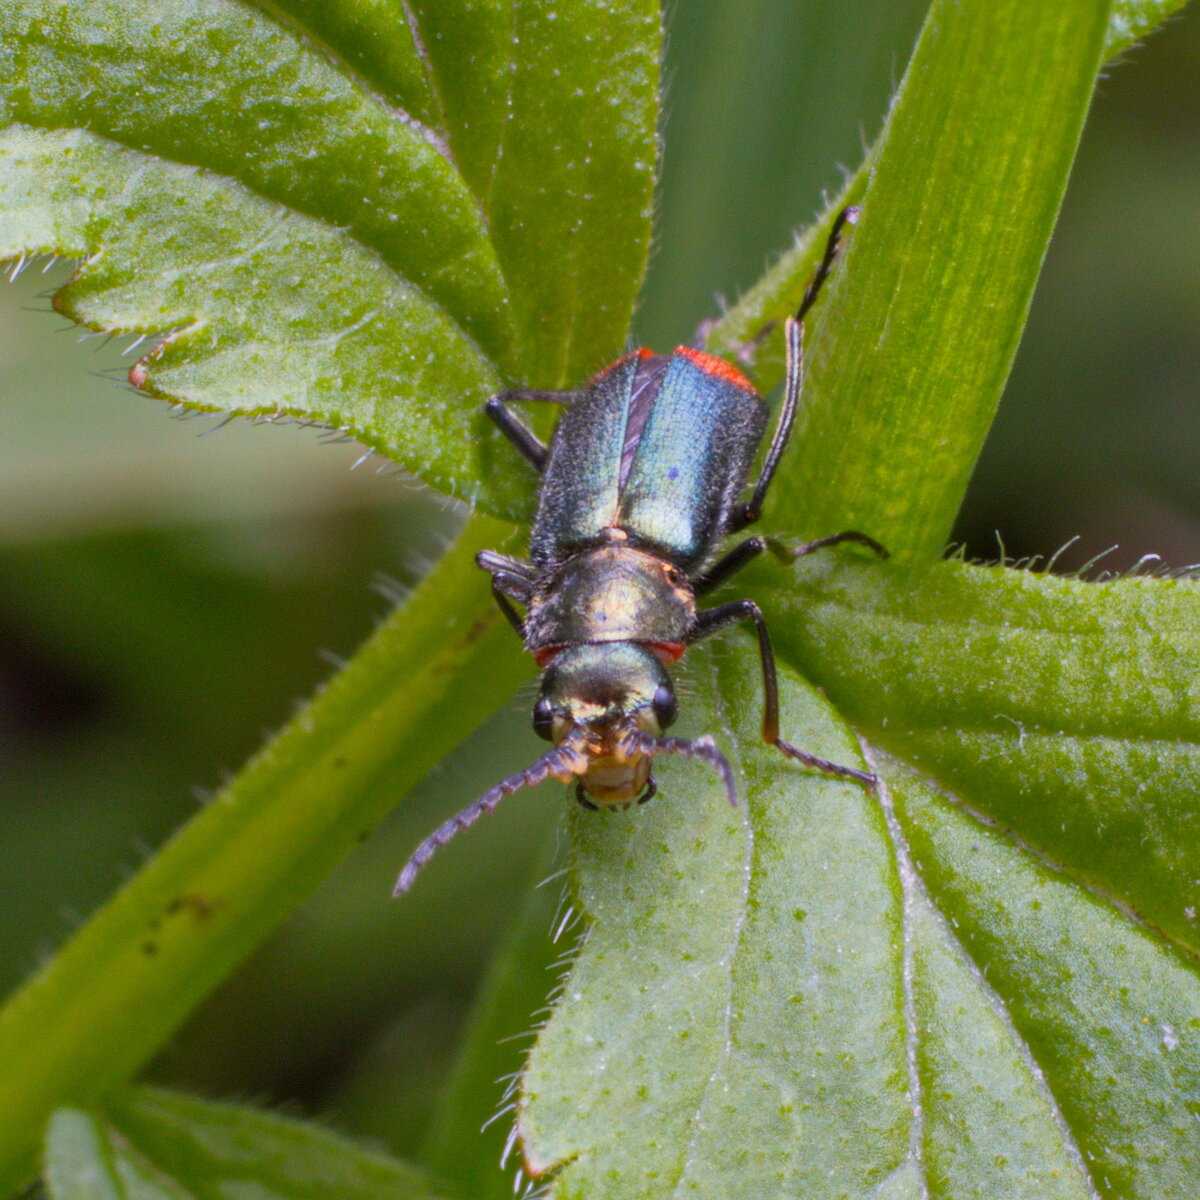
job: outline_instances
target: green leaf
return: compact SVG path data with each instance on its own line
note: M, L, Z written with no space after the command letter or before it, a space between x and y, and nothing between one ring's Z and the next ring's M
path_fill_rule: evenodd
M264 414L293 413L347 429L383 453L405 462L448 490L464 490L478 471L479 444L468 436L471 402L497 388L500 376L462 329L421 291L397 278L379 257L339 230L268 201L226 179L119 147L88 132L40 132L18 127L0 135L0 255L48 250L86 258L84 270L56 296L58 309L87 325L135 334L173 331L133 368L132 379L153 393L202 409ZM521 503L515 472L504 472L496 501L511 507ZM164 240L163 212L180 222Z
M493 354L502 353L511 336L506 317L507 289L472 195L452 163L415 129L371 95L363 85L301 37L302 31L273 20L253 7L222 0L167 10L150 0L93 0L65 6L41 0L6 0L0 14L3 62L0 120L42 130L85 129L110 142L157 158L233 177L257 195L342 231L453 314ZM170 242L188 227L161 203L141 219L155 225L163 269L171 265ZM110 180L98 196L79 200L89 215L138 207ZM209 246L213 261L246 250L218 240ZM121 175L134 180L141 163L134 159ZM308 267L320 276L324 265L318 257ZM61 250L77 255L81 247L67 244ZM10 242L6 252L25 252ZM47 243L30 249L60 249Z
M52 1200L213 1200L234 1195L293 1200L436 1200L436 1192L420 1172L315 1125L242 1106L215 1103L147 1087L115 1101L101 1114L66 1107L53 1114L46 1138L46 1181Z
M477 517L451 552L335 679L255 759L64 947L56 957L0 1010L0 1194L27 1178L48 1113L65 1104L88 1103L140 1068L205 996L275 927L441 757L508 696L529 667L472 561L479 546L502 544L509 528Z
M844 570L828 562L807 564L790 590L766 597L778 640L801 669L872 735L922 769L936 772L954 791L1078 878L1135 912L1191 955L1200 956L1200 811L1196 803L1200 721L1195 680L1200 672L1200 596L1193 582L1137 578L1090 584L1046 575L946 563L927 573L863 566Z
M700 668L701 694L723 697L713 708L692 697L690 734L709 730L726 749L737 746L746 808L732 813L702 769L672 763L659 800L632 815L582 814L575 824L579 902L592 920L579 959L524 1078L521 1128L528 1167L554 1176L553 1196L768 1195L905 1195L1154 1200L1191 1197L1200 1159L1200 883L1200 821L1195 775L1200 759L1200 595L1192 582L1137 578L1097 584L952 563L917 569L851 561L807 561L793 587L764 593L778 648L846 714L884 784L879 803L860 787L811 776L755 741L761 681L749 638ZM856 751L831 710L784 669L782 729L790 741L836 762L856 765Z
M133 380L153 392L200 408L264 414L289 413L342 428L445 488L507 514L526 513L532 488L479 414L479 401L507 378L575 382L619 349L645 264L653 173L658 31L655 6L581 3L547 16L539 4L438 6L430 16L348 3L323 6L315 31L332 39L320 47L307 35L304 4L288 19L222 0L164 15L153 0L94 0L66 7L40 0L6 0L0 12L0 196L0 258L53 252L86 258L59 308L96 328L165 337L135 368ZM428 127L383 101L410 99ZM507 469L489 468L498 448Z
M1138 578L1096 584L947 562L925 572L811 563L795 591L775 598L781 638L794 661L820 683L867 737L897 757L877 760L894 792L899 820L892 829L908 890L916 943L916 1018L928 1118L926 1143L969 1180L947 1194L988 1196L1019 1181L1036 1197L1064 1153L1102 1195L1156 1198L1190 1196L1200 1158L1200 936L1200 810L1196 803L1200 718L1194 682L1200 669L1200 597L1193 582ZM989 1162L1014 1128L1022 1131L1001 1167ZM1030 1115L1017 1123L1008 1096Z
M538 387L572 387L611 358L625 337L647 255L655 160L656 91L661 44L658 6L648 0L616 5L580 0L550 6L531 0L515 3L480 3L476 0L419 0L412 4L294 0L285 6L369 77L376 87L441 134L482 211L508 286L519 336L518 359L509 374Z
M656 155L657 88L661 41L659 7L655 0L563 0L481 4L474 0L419 0L414 7L434 86L443 106L450 145L483 210L510 289L519 342L516 377L536 387L572 387L610 361L624 343L648 255Z
M799 531L816 536L844 528L863 528L901 558L940 556L1002 391L1058 210L1099 66L1110 5L1106 0L1034 6L1022 2L961 4L934 3L874 158L860 219L812 340L806 400L797 423L787 475L780 480L775 510Z
M881 139L826 212L710 332L709 349L741 359L751 350L754 381L765 391L783 376L783 347L778 333L753 352L763 328L797 310L838 211L861 203L864 215L810 328L809 379L792 449L772 498L769 519L815 537L846 527L865 528L901 557L941 554L1003 389L1061 199L1099 62L1113 58L1183 5L1181 0L1118 4L1104 26L1104 5L934 5Z
M1160 1198L1193 1196L1200 1169L1200 986L1195 962L1180 959L1161 938L1003 834L982 825L956 802L930 788L911 772L896 773L895 788L901 826L929 899L924 921L916 925L915 998L921 1033L923 1087L930 1099L925 1137L931 1152L940 1149L948 1195L995 1195L1000 1180L1032 1197L1044 1196L1059 1161L1073 1158L1073 1185L1052 1194ZM1007 1105L999 1082L1007 1065L1023 1087L1025 1112ZM1000 1171L984 1157L1007 1140L1025 1153ZM941 975L953 955L958 988L946 987ZM1024 1138L988 1138L1015 1127ZM1046 1148L1035 1154L1030 1134L1040 1134ZM978 1008L975 1018L963 1020L961 1004ZM931 915L934 906L950 916L952 924ZM973 1125L981 1109L992 1127ZM976 1031L991 1032L992 1046Z
M1115 0L1105 43L1105 59L1112 59L1130 47L1133 43L1149 34L1185 6L1186 0Z
M919 891L910 898L908 910L916 1049L922 1102L921 1153L936 1169L944 1194L975 1200L987 1200L999 1190L1010 1200L1091 1200L1095 1193L1090 1189L1076 1148L1038 1071L1012 1030L1011 1022L955 938L954 929Z

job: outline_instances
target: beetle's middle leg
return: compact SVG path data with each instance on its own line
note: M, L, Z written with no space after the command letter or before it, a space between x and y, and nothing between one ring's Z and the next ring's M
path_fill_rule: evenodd
M778 686L774 654L766 622L757 604L750 600L740 600L699 613L689 641L699 640L730 625L748 620L753 621L758 638L764 695L764 709L762 731L763 740L791 758L813 768L835 776L854 780L872 788L878 780L872 773L837 764L802 750L783 740L779 735Z
M788 547L774 538L759 535L744 540L691 582L694 594L701 596L725 583L766 550L782 562L789 563L823 548L848 542L866 545L882 558L889 557L888 552L882 545L870 536L855 530L847 530L793 547Z

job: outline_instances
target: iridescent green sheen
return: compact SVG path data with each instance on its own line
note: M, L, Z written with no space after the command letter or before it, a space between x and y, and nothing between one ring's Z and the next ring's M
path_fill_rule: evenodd
M668 358L643 354L626 356L604 372L566 405L551 442L530 549L531 560L540 567L557 562L578 550L601 541L605 528L626 529L631 543L669 559L686 572L700 564L722 535L764 432L768 408L754 391L702 366L682 349Z

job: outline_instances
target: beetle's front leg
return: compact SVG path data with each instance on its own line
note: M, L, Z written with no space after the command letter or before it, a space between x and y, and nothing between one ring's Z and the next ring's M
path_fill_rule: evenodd
M520 560L493 551L483 550L476 555L476 564L491 575L492 593L498 606L519 636L524 637L524 622L510 602L510 598L528 607L536 576L536 568Z
M801 750L780 738L778 726L778 685L773 649L765 620L757 604L749 600L740 600L699 613L689 641L697 641L730 625L748 620L753 621L758 639L764 692L763 741L779 749L785 755L813 768L839 777L852 779L873 789L877 781L873 774L837 764Z

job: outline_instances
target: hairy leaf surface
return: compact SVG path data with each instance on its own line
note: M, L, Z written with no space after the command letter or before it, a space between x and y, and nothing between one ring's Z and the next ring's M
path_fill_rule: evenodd
M902 1015L900 891L880 811L856 784L808 778L779 755L754 747L740 759L743 807L731 809L703 766L671 762L659 766L663 795L633 814L580 814L574 823L578 901L592 923L579 960L527 1071L520 1123L530 1168L536 1172L564 1162L555 1195L602 1196L864 1194L902 1167L908 1153L907 1075ZM712 732L724 747L756 742L759 694L754 652L742 643L716 660L700 654L694 670L723 702L691 705L689 733ZM853 763L856 748L824 704L788 671L782 724L790 739L838 761Z
M1200 976L1196 929L1200 897L1195 764L1200 757L1200 593L1193 582L1137 578L1098 584L950 563L920 570L848 561L806 562L791 588L762 591L782 654L828 692L882 778L880 794L812 775L755 742L760 692L757 655L749 639L718 655L710 692L725 698L716 708L693 707L694 732L712 731L723 746L739 745L745 808L732 812L703 770L663 765L660 798L633 816L581 814L576 821L578 900L593 924L527 1074L521 1124L531 1170L554 1169L556 1197L724 1195L741 1186L754 1195L1051 1197L1186 1200L1200 1162ZM804 748L850 766L859 760L834 711L785 670L782 732Z
M430 5L296 4L267 9L226 0L199 0L165 9L153 0L92 0L67 6L43 0L5 0L0 6L1 258L56 253L86 258L60 309L100 330L168 337L143 358L131 377L153 393L202 409L299 416L344 429L445 489L509 515L528 513L532 484L478 413L481 401L505 380L553 386L579 382L619 350L646 261L654 170L659 14L650 0L617 7L585 0L549 12L539 3Z

